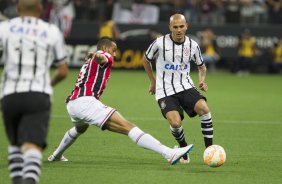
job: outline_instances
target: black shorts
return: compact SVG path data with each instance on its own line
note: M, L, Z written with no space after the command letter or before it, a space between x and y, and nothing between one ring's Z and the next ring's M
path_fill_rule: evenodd
M189 117L193 117L197 115L197 114L194 110L195 105L198 100L202 99L206 100L206 99L198 90L194 88L190 88L190 89L177 93L173 95L162 98L158 100L158 103L161 109L161 111L164 117L166 118L166 113L170 111L178 111L180 115L182 120L183 120L184 116L183 114L183 110L187 113Z
M7 136L11 145L15 145L20 146L24 143L28 142L33 143L39 146L44 149L47 145L47 135L49 124L51 104L50 100L50 96L46 94L38 92L27 92L25 93L18 93L5 96L1 101L2 110L2 114L4 121L5 128Z

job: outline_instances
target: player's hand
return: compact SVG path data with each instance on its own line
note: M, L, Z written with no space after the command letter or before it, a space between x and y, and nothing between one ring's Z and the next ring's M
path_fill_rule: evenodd
M149 93L152 95L156 94L155 93L156 83L157 82L153 81L150 83L149 89Z
M86 60L95 58L96 53L94 52L88 52L88 53L85 59Z
M204 91L205 93L208 89L208 85L204 82L200 82L202 83L199 83L199 86L200 90Z

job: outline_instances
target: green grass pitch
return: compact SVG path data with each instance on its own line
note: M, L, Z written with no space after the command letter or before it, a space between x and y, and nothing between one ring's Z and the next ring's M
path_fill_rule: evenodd
M191 162L188 166L179 164L173 166L169 165L161 156L153 152L138 147L126 136L106 131L100 131L97 127L92 127L83 135L77 141L64 155L71 161L63 163L47 163L47 158L58 144L64 134L72 125L66 112L64 100L71 91L75 81L78 69L70 70L68 78L62 83L54 88L53 104L48 141L48 147L44 152L42 174L40 181L41 184L128 184L182 184L186 183L209 184L233 184L238 183L255 184L277 184L282 183L282 100L282 75L253 75L241 77L225 72L212 73L207 75L207 82L209 86L208 92L204 93L208 100L209 107L212 113L214 125L214 143L221 145L225 148L227 155L227 162L219 168L211 168L203 164L202 156L204 149L204 144L200 129L199 117L190 119L186 116L183 124L188 141L196 145L190 154ZM149 81L144 71L120 71L114 70L101 100L106 104L117 109L127 118L144 130L160 140L164 144L172 147L177 144L170 133L168 123L162 117L154 97L148 94ZM0 125L0 184L10 184L7 167L7 140L5 136L2 119ZM197 73L192 72L192 77L197 84Z

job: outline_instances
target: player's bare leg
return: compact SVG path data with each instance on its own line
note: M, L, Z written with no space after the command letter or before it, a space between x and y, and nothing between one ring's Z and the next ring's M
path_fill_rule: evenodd
M48 157L48 161L68 161L68 159L63 156L63 154L67 148L68 149L76 140L76 139L88 129L89 126L90 125L85 123L85 124L78 125L74 127L73 127L66 132L59 145L53 153L53 154Z
M178 161L181 157L189 152L193 148L193 144L187 146L183 148L180 148L172 149L162 144L156 139L149 134L143 132L143 131L127 120L119 113L117 111L112 114L112 115L106 123L106 129L107 129L111 131L123 134L128 135L129 138L139 146L156 152L162 155L170 164L174 164L178 162Z
M188 145L185 139L184 130L182 126L182 123L180 115L178 111L168 111L170 112L166 113L166 117L170 125L170 129L172 134L178 143L179 145L179 147L184 147ZM189 155L184 155L183 158L181 158L180 162L186 164L190 162L190 160Z

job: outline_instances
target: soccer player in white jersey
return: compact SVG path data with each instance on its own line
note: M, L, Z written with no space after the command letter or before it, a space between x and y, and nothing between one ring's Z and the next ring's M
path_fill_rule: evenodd
M126 135L139 146L156 152L160 154L171 164L175 164L182 156L187 154L192 148L193 144L187 146L183 148L172 149L162 144L149 134L145 133L136 126L127 120L118 112L114 108L104 105L99 99L104 89L109 78L116 53L117 45L109 38L101 38L98 42L97 47L98 51L89 53L85 63L81 68L74 88L71 94L67 99L67 110L74 125L75 126L66 132L57 149L48 158L49 161L68 161L63 155L64 151L72 144L73 144L78 137L88 129L89 125L95 125L103 130L107 129L113 132L120 133Z
M36 183L39 179L41 171L42 152L46 146L46 140L51 108L50 96L52 95L52 87L66 77L68 69L67 66L67 55L64 40L62 34L56 26L43 21L39 17L41 13L42 7L39 0L19 0L17 6L20 16L0 23L0 45L3 49L3 56L4 68L1 83L1 107L5 128L9 143L8 152L8 166L12 183L17 184L23 183L28 184ZM57 67L51 79L49 75L49 70L52 63Z
M147 72L150 82L149 92L156 95L155 96L163 115L168 121L170 125L170 129L172 134L178 142L180 147L188 145L185 139L184 132L182 125L182 121L184 117L183 112L184 111L191 117L199 115L201 122L201 127L206 147L212 145L213 139L213 127L211 115L205 98L197 89L190 76L190 63L192 59L198 67L199 75L199 89L203 91L207 91L208 87L205 81L206 75L206 67L202 60L200 48L195 41L185 35L188 25L186 22L185 17L181 14L175 14L170 17L169 28L171 33L158 38L151 44L144 55L143 64L146 72ZM185 155L180 161L182 163L190 163L189 155ZM151 61L156 63L156 79L153 73Z

